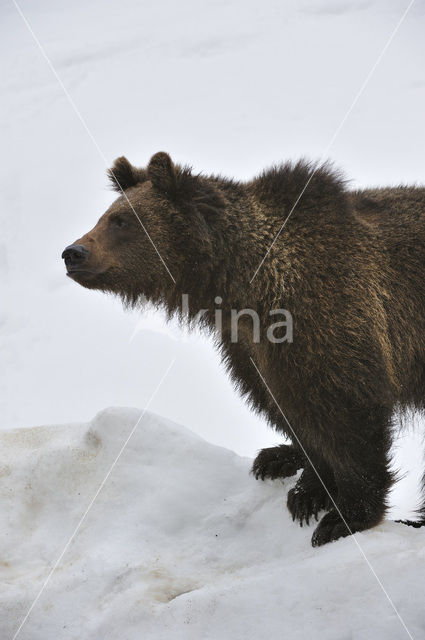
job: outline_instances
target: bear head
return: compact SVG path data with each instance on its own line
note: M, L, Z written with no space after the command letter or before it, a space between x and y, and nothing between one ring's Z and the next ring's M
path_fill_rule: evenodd
M214 229L223 215L225 204L224 198L217 186L217 179L194 175L189 167L175 165L168 154L160 151L152 157L147 167L142 169L134 167L125 157L118 158L108 172L112 186L120 195L102 216L94 228L66 248L62 255L65 261L68 276L84 287L110 292L119 295L127 304L134 305L139 301L147 299L155 303L163 303L171 289L176 287L189 292L195 282L207 284L212 275L216 258Z

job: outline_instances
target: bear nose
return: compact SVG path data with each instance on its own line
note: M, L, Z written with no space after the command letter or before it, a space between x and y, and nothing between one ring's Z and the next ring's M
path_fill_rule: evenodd
M74 244L65 248L61 256L64 260L67 267L75 266L79 264L84 261L87 257L89 252L83 245L78 244Z

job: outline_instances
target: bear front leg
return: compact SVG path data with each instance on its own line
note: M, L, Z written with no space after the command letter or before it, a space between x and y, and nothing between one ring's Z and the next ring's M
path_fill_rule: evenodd
M251 471L255 478L263 480L267 478L272 479L289 477L295 475L299 469L304 467L304 458L301 452L297 448L292 445L280 445L274 447L266 448L261 450L255 459Z
M345 425L341 430L345 435L344 441L340 441L338 448L333 450L331 458L337 491L336 504L322 519L313 534L312 545L319 546L349 535L375 526L381 522L387 509L386 498L389 489L395 478L389 469L389 460L391 411L386 408L379 407L373 409L354 412L349 425Z

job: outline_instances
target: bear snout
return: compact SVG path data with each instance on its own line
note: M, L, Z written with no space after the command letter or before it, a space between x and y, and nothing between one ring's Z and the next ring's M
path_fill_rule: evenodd
M78 269L81 264L86 261L89 253L88 249L84 246L80 244L74 244L66 247L63 252L61 257L64 259L66 267L68 272L73 270Z

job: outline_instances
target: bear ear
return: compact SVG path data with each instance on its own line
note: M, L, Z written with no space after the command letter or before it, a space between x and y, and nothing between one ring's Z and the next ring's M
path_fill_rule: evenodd
M157 152L150 160L147 171L148 178L156 188L168 194L174 194L177 189L177 179L175 167L169 155L164 152Z
M147 178L146 171L135 167L128 161L126 157L122 156L115 160L112 168L107 171L107 175L112 185L112 189L118 192L124 191L129 188L134 186L139 183L144 182Z

